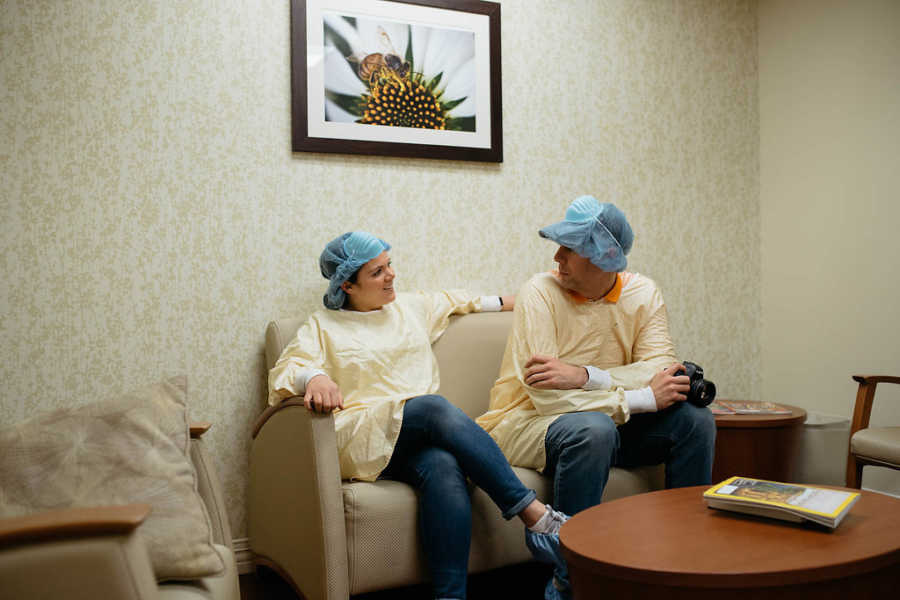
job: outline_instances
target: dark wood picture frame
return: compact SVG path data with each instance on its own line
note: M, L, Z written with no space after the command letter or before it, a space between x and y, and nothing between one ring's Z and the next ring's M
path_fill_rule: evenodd
M311 45L307 34L310 21L309 4L321 5L323 1L291 0L292 145L293 152L319 152L497 162L503 161L502 140L500 26L500 3L477 0L383 0L370 6L390 8L395 3L401 11L404 5L418 8L408 9L435 16L435 27L440 28L440 17L450 11L460 14L460 18L478 19L485 32L477 47L487 50L488 58L477 52L471 60L482 75L481 83L489 76L489 92L478 93L477 116L458 118L449 115L462 99L444 103L441 125L447 124L447 129L470 127L468 131L437 131L347 121L336 125L327 121L324 108L329 91L321 82L322 98L310 97L310 77L308 67L310 54L321 59L323 73L325 66L325 45ZM379 80L389 84L388 77L378 80L378 74L366 81L362 66L364 52L344 57L349 64L359 65L357 76L369 95L362 95L354 106L360 114L366 109L365 98L380 100L386 96L377 94L386 87L371 90ZM393 71L398 74L405 73L403 83L409 87L408 78L417 78L425 88L439 90L441 74L425 81L423 74L416 71L416 61L407 60L404 69ZM407 51L400 60L412 58L413 28L422 26L409 24ZM353 96L342 94L328 97L339 97L346 105ZM398 17L385 11L384 19L397 21ZM444 99L438 95L434 105L440 108ZM331 134L329 128L341 127L339 135ZM321 25L324 21L322 15L311 15ZM379 72L394 78L387 69ZM471 45L474 53L476 46L474 40ZM410 141L403 141L403 136L409 136ZM345 18L349 24L355 21ZM374 53L375 48L365 50Z

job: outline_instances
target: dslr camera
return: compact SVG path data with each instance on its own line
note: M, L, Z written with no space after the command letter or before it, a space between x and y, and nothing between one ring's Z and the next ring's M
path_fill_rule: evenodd
M690 389L687 395L687 401L699 407L704 407L712 403L715 398L716 392L716 385L711 381L704 379L704 372L702 367L694 363L687 361L683 361L684 369L680 369L673 375L678 376L687 375L690 380Z

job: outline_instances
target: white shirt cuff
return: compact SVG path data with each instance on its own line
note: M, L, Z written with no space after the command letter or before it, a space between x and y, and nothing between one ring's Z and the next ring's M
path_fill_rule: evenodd
M294 380L295 385L299 391L299 395L305 394L307 383L314 377L320 375L328 375L325 371L318 369L304 369L304 370L296 374Z
M588 380L582 387L582 389L587 391L594 390L599 390L604 391L609 390L612 386L612 381L609 372L593 366L586 365L584 367L588 374Z
M481 308L481 312L499 312L502 310L502 306L499 296L481 296L480 299Z
M651 388L648 386L638 390L628 390L624 392L626 401L628 405L630 413L634 414L657 411L657 407L654 395Z

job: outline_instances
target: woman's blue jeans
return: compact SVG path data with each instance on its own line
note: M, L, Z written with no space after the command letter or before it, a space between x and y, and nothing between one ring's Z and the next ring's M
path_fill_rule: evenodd
M436 598L465 598L472 523L470 497L466 479L483 489L500 509L505 519L510 519L526 508L536 497L535 492L525 487L513 472L507 460L491 437L468 416L441 396L427 395L410 399L405 403L401 430L389 464L380 476L405 482L418 490L420 531Z
M665 486L669 488L710 484L716 429L713 415L706 407L699 408L687 402L679 402L660 412L634 414L626 424L617 427L608 415L597 412L579 412L562 415L549 426L545 439L546 465L544 474L553 478L553 508L570 515L599 504L612 466L627 467L665 463Z

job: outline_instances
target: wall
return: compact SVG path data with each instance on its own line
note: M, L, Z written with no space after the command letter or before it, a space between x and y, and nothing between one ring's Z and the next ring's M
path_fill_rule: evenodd
M555 248L535 234L538 227L559 219L574 196L588 192L622 206L638 233L630 267L655 277L667 296L674 339L683 357L700 362L728 397L757 398L760 357L757 68L755 4L744 1L507 1L502 4L503 109L505 162L499 165L290 152L289 11L288 2L164 2L0 0L0 168L2 172L0 288L0 422L11 423L56 406L75 405L180 372L191 376L193 418L214 422L208 437L224 482L236 536L245 535L246 466L251 423L264 406L263 333L269 319L317 309L324 287L315 260L326 241L345 230L366 227L392 242L400 284L406 289L460 286L484 293L514 291L531 273L551 267Z
M896 308L900 289L900 240L898 236L900 169L900 4L892 0L810 0L793 2L763 1L759 7L760 178L762 257L762 397L787 401L813 410L850 417L857 387L851 374L897 374L900 363L900 311ZM876 397L873 423L900 425L900 388L883 385ZM867 467L863 485L900 494L900 479L895 472Z

